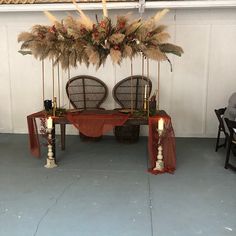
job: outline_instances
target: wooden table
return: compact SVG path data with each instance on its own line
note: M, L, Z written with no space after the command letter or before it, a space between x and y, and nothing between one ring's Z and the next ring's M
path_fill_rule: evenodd
M73 124L64 116L54 117L54 122L56 125L60 125L61 137L61 150L65 150L65 145L66 129L66 125L69 124ZM130 116L126 122L125 121L125 125L148 125L148 118L147 116L143 116L131 115ZM114 113L114 110L98 110L94 111L85 111L80 113L83 114L88 114L94 112L98 114L109 114ZM161 110L157 112L157 115L164 116L168 115L167 114L164 110ZM55 128L54 131L55 133ZM55 137L55 134L54 135Z
M105 114L100 116L100 121L102 117L113 119L113 114L114 116L114 120L118 120L118 117L122 117L122 125L149 125L148 147L149 153L149 161L150 165L149 172L156 174L168 172L169 173L174 173L176 165L175 140L173 126L172 128L171 120L170 116L167 115L165 111L158 111L155 116L148 117L132 115L126 116L125 121L123 119L124 116L118 114L118 112L113 110L102 110L104 111L97 110L94 115L95 117L92 116L95 111L82 111L74 116L81 118L81 114L85 114L84 118L88 113L92 120L96 119L96 114ZM39 157L40 155L40 145L38 137L37 129L36 118L48 118L47 114L43 111L27 116L29 132L30 142L30 147L32 155ZM154 169L157 158L157 148L160 144L159 139L160 138L157 131L157 123L160 118L163 118L165 121L165 135L161 139L162 144L164 148L163 150L165 165L165 169L161 172ZM55 129L56 125L60 125L61 133L61 149L65 150L66 143L65 139L66 135L66 125L73 123L67 118L69 118L68 114L61 116L53 117L54 123L54 129L52 130L53 142L52 142L54 157L56 157L55 134ZM86 124L87 120L85 120L85 126ZM79 124L81 121L79 119ZM111 113L117 112L114 114ZM108 125L110 126L110 122ZM89 121L88 124L89 127Z

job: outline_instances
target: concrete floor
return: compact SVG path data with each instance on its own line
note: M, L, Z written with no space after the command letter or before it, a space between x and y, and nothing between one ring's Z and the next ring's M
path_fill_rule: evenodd
M217 154L214 150L215 140L211 139L177 139L177 170L174 175L166 174L155 176L147 173L147 138L141 138L139 143L130 145L120 144L115 141L114 137L104 137L102 141L95 143L83 142L76 136L67 136L67 150L63 152L58 149L57 156L59 163L59 167L51 170L44 168L46 153L45 149L43 159L36 159L31 156L28 149L28 140L26 135L20 135L0 134L0 236L115 236L192 236L196 235L213 236L221 236L236 235L236 173L223 168L225 155L225 150L221 148Z

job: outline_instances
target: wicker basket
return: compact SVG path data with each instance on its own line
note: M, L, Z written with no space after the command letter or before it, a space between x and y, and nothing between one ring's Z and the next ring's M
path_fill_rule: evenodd
M139 139L140 127L139 125L126 125L122 126L116 126L114 129L114 133L117 141L122 143L126 143L129 144L138 142Z

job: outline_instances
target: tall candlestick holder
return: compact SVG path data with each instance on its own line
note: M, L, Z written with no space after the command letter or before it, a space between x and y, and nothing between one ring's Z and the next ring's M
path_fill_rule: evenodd
M53 144L52 134L53 128L47 128L48 142L48 148L47 161L45 166L43 167L49 168L53 168L57 167L57 164L56 164L54 156L52 142Z
M145 91L143 101L143 110L145 114L147 117L148 119L149 115L149 98L148 100L149 95L146 94L149 94L149 86L147 85L145 85Z
M53 99L53 115L55 118L56 115L57 103L57 99L55 96Z
M157 131L159 135L158 143L157 147L158 145L157 151L158 149L157 159L155 167L152 169L158 171L163 171L164 169L163 152L162 154L163 149L162 145L161 140L162 137L164 132L162 131L164 130L157 129Z
M143 107L144 112L147 112L148 108L148 99L146 98L144 98L144 102Z

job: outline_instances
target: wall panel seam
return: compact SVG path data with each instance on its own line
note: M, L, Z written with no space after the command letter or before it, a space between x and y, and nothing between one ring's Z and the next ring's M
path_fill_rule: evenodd
M207 133L207 125L208 119L207 121L208 107L208 96L209 88L208 90L209 85L210 69L210 62L211 48L212 32L212 24L211 24L209 29L208 40L208 51L207 60L207 64L206 69L207 67L206 76L206 81L205 96L206 94L205 99L205 104L204 121L205 121L204 124L204 134L206 137Z
M170 97L170 105L169 103L170 107L170 115L174 112L172 111L173 107L173 86L174 74L172 70L171 75L171 82ZM176 33L177 31L176 26L177 28L176 21L176 16L177 12L175 9L174 20L174 34L173 41L176 45L176 36L177 38ZM175 57L173 57L173 62L172 64L173 68L172 68L174 71L175 67Z
M11 70L10 59L10 55L9 50L10 52L9 39L9 32L8 27L9 26L5 25L6 34L7 42L6 41L7 49L7 55L8 71L9 88L10 105L10 111L11 127L11 133L14 133L14 129L13 116L13 102L12 89L12 85Z

